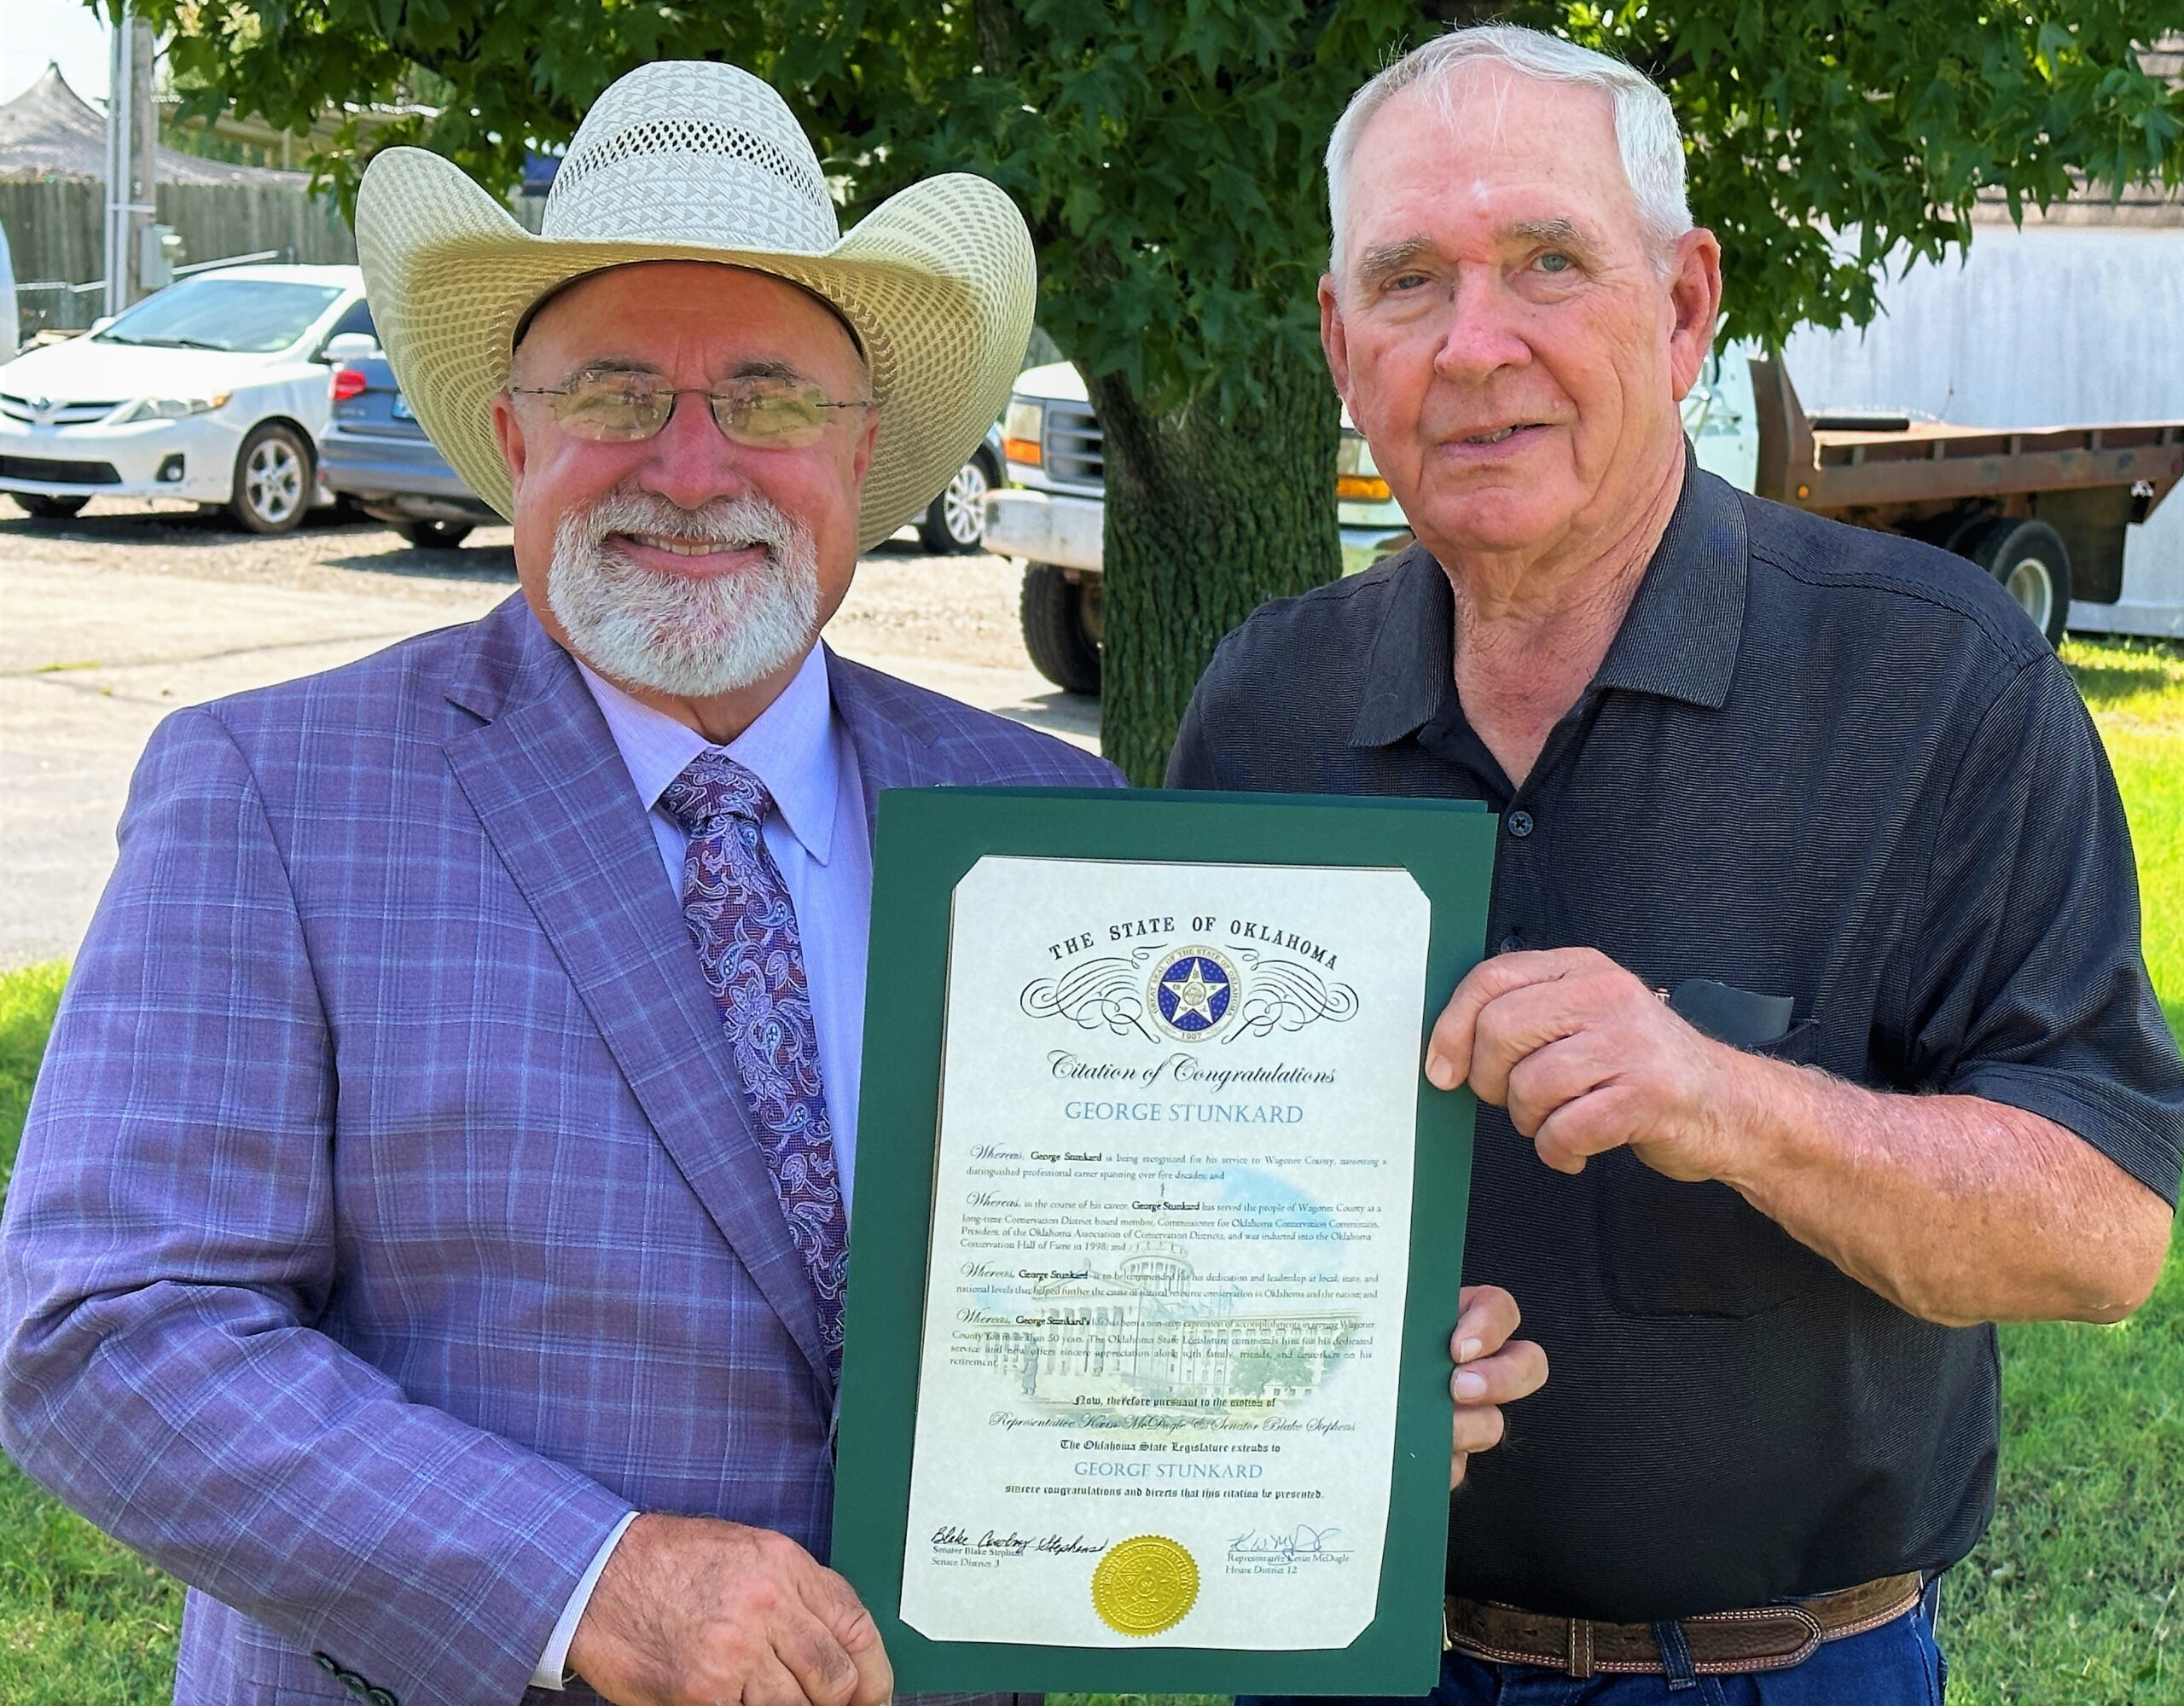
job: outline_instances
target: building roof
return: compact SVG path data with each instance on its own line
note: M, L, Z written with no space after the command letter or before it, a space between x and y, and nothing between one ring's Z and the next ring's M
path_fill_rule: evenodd
M52 65L17 97L0 107L0 180L51 178L104 180L106 115L77 95ZM300 189L309 182L306 174L211 160L161 146L155 148L154 176L160 183L205 185L276 185Z

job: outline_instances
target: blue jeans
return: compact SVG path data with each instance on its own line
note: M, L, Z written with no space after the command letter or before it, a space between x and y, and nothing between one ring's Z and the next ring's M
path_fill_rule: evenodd
M1538 1667L1481 1662L1454 1651L1445 1656L1440 1683L1426 1703L1356 1700L1345 1706L1941 1706L1948 1670L1933 1633L1938 1582L1930 1584L1919 1607L1873 1630L1823 1645L1799 1665L1778 1670L1719 1676L1601 1675L1581 1680ZM1283 1697L1242 1697L1236 1706L1326 1706L1323 1702Z

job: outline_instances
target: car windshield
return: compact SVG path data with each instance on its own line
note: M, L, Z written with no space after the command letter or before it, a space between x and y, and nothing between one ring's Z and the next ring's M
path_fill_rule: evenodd
M206 349L232 352L269 353L293 344L342 293L338 286L207 276L182 281L158 293L124 314L97 336L100 341L149 346Z

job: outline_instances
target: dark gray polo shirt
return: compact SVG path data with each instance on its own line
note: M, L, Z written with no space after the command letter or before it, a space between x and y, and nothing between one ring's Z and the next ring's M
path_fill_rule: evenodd
M1368 572L1263 608L1223 642L1184 719L1168 778L1174 787L1480 798L1502 816L1488 949L1593 946L1658 988L1703 978L1793 1001L1789 1031L1762 1050L1883 1090L1968 1094L2023 1107L2064 1125L2174 1204L2184 1130L2184 1066L2147 982L2129 832L2102 749L2069 676L2002 590L1958 557L1751 498L1696 469L1599 673L1516 790L1467 723L1452 685L1452 592L1422 548ZM1998 1438L1998 1354L1992 1328L1949 1330L1915 1320L1851 1280L1718 1183L1674 1183L1618 1149L1570 1178L1546 1168L1500 1109L1481 1107L1464 1278L1508 1287L1553 1365L1547 1387L1510 1409L1505 1444L1474 1460L1453 1508L1449 1590L1543 1611L1633 1621L1754 1604L1962 1558L1989 1518Z

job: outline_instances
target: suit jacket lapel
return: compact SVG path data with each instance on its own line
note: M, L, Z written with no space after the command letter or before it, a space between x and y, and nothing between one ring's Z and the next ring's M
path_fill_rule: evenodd
M932 743L935 733L923 708L912 696L897 692L891 677L841 658L828 647L826 653L832 702L849 732L857 753L868 834L876 827L876 798L883 789L942 785L949 780L936 760Z
M469 675L450 688L449 698L485 721L446 743L447 759L485 831L537 918L633 1093L682 1172L796 1340L823 1387L830 1385L810 1279L793 1242L708 991L625 767L593 699L567 655L539 628L519 595L483 621Z

